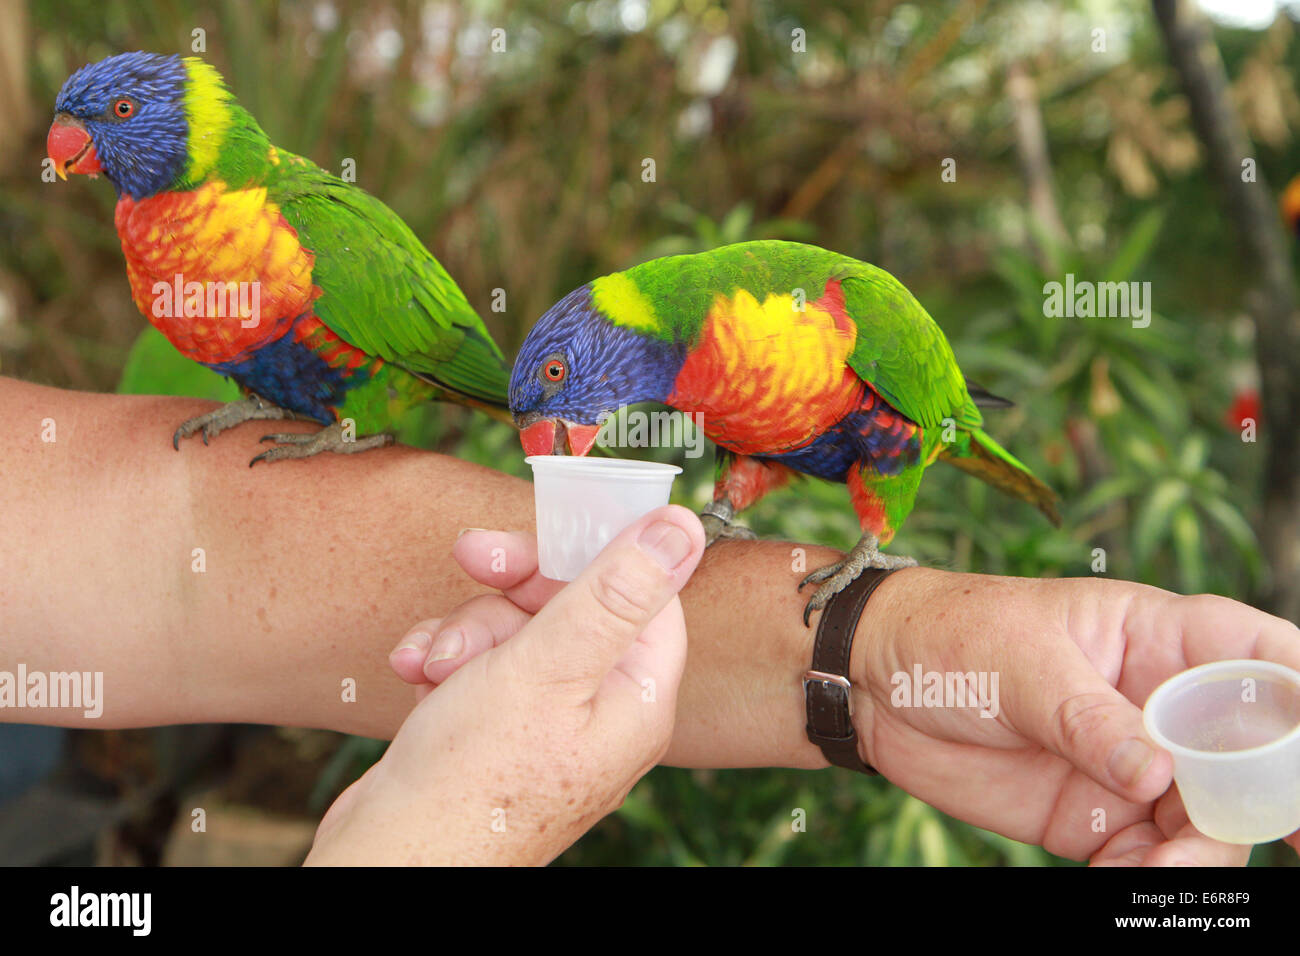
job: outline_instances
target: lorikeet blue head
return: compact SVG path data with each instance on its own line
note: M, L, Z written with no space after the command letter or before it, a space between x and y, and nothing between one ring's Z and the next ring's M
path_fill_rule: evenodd
M649 401L664 401L684 360L685 348L648 332L619 325L593 303L591 284L579 287L547 311L529 333L514 364L510 387L510 409L520 430L527 455L562 454L584 455L592 447L604 418L622 406Z
M196 91L190 83L194 63L216 75L200 61L168 55L135 52L116 55L82 67L68 78L55 101L56 114L47 139L47 150L58 174L65 179L68 173L105 174L119 192L138 200L165 189L186 173L192 159L189 147L190 121L194 111Z

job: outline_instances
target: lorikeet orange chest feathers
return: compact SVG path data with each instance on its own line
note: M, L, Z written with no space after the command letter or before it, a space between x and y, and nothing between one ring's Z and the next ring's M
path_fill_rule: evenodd
M119 192L116 220L134 300L148 319L185 355L237 381L250 397L180 426L173 441L201 432L205 439L248 419L308 418L328 427L315 436L274 435L280 446L254 460L302 457L321 451L355 452L387 443L395 417L418 402L434 399L473 405L504 419L509 367L460 289L399 218L381 202L302 158L277 148L234 98L217 71L199 59L130 52L84 67L68 79L59 95L47 146L58 173L104 174ZM341 426L350 420L354 433L379 433L354 442Z
M571 294L544 315L525 340L513 372L509 399L529 454L586 453L599 423L625 405L654 400L698 416L720 452L714 501L703 513L709 538L744 533L730 524L732 515L799 473L847 484L864 536L845 561L809 576L822 584L808 607L816 609L867 567L898 567L911 560L881 553L913 507L921 474L940 457L1055 516L1054 494L982 430L982 416L941 330L901 283L879 268L813 246L764 240L725 247L707 253L656 260L598 279Z

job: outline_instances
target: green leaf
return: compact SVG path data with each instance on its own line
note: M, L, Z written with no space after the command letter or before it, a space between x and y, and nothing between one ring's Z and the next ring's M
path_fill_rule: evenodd
M1125 499L1139 490L1144 482L1137 475L1121 475L1104 479L1089 490L1076 504L1079 515L1089 516L1118 500Z
M1126 360L1112 358L1111 371L1115 379L1127 390L1138 405L1147 412L1154 423L1168 436L1182 431L1187 419L1186 403L1182 393L1155 382L1138 366Z
M1186 503L1175 512L1171 524L1172 538L1184 592L1194 594L1204 591L1205 569L1201 530L1198 516L1190 503Z
M792 827L790 814L781 809L773 818L766 829L766 833L744 863L748 866L779 866L785 860L791 847L795 832Z
M1060 274L1079 271L1071 266L1066 243L1035 216L1030 216L1027 221L1028 230L1037 248L1042 250L1047 261L1047 272L1051 274Z
M1104 281L1128 281L1138 267L1144 262L1156 240L1163 224L1165 214L1162 209L1154 209L1143 215L1131 229L1103 273Z
M1204 435L1198 433L1190 436L1181 449L1178 456L1179 470L1185 474L1190 475L1199 472L1204 468L1208 455L1208 443Z
M911 861L911 848L913 833L920 823L927 809L925 804L913 797L908 796L905 800L897 816L889 846L887 860L888 866L899 866L908 865Z
M1199 505L1227 537L1233 546L1246 563L1248 572L1253 580L1258 581L1260 577L1262 556L1257 537L1247 520L1233 504L1221 498L1203 497L1197 500Z
M720 240L724 244L740 242L746 240L753 218L753 208L748 202L741 202L731 209L723 219L718 230Z
M1134 534L1134 552L1138 563L1144 563L1149 559L1159 542L1167 532L1171 516L1175 508L1187 498L1187 485L1176 478L1165 478L1157 484L1142 510Z
M1135 434L1130 434L1122 447L1127 458L1142 471L1154 475L1166 472L1164 450L1145 438Z
M1012 286L1022 289L1040 289L1043 282L1043 276L1031 257L1018 248L1011 246L1002 246L995 251L993 257L994 271Z
M242 397L239 388L232 382L180 354L160 332L151 326L143 331L132 347L117 389L122 394L167 395L210 399L223 402L235 401Z
M934 811L927 808L927 812L921 819L918 826L918 843L922 864L926 866L949 866L948 838L946 832Z

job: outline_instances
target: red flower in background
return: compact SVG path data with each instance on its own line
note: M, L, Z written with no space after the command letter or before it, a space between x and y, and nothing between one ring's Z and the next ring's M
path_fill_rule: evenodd
M1224 417L1225 423L1235 429L1245 428L1245 419L1252 419L1257 427L1260 423L1260 402L1257 390L1253 389L1243 389L1236 394Z

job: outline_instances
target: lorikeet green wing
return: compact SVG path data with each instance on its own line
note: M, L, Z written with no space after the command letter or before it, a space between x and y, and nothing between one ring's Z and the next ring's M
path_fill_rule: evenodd
M840 281L846 311L857 327L857 339L846 363L893 407L924 428L939 428L947 417L970 429L982 426L982 417L970 396L954 354L944 334L909 291L889 273L864 263L855 263L836 270L831 281Z
M295 157L280 153L283 172L269 183L268 197L279 204L285 219L297 230L301 243L316 255L312 279L323 293L315 304L316 315L341 338L357 348L392 363L459 396L498 406L505 402L510 372L478 316L449 275L396 214L374 197Z

